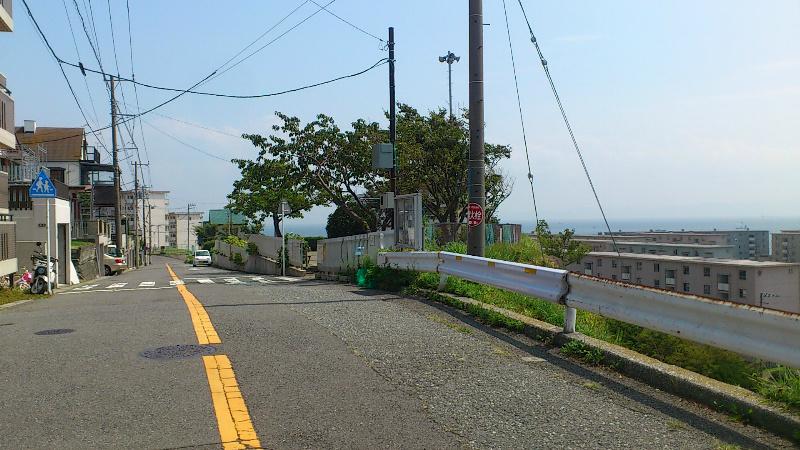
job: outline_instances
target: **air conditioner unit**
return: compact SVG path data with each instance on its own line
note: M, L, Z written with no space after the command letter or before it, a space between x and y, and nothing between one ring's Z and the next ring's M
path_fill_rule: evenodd
M390 209L394 209L394 192L386 192L381 195L380 202L380 208L383 210Z
M31 133L31 134L36 132L37 124L35 120L24 120L24 133Z

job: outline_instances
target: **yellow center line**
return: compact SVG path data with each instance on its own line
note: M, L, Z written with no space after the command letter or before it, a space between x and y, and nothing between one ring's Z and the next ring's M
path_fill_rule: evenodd
M226 355L203 356L203 361L208 381L221 440L224 450L255 449L262 448L256 433L230 361ZM220 344L221 341L205 309L196 297L182 283L176 286L188 308L199 344ZM176 281L180 279L167 263L167 269L172 279Z
M187 288L183 283L176 286L180 293L189 311L190 315L198 341L201 345L214 344L220 344L221 341L205 309L199 301ZM171 277L175 282L180 279L168 264L166 266Z

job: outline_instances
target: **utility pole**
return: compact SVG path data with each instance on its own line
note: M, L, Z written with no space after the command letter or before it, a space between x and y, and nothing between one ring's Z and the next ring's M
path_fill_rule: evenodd
M482 0L469 0L469 108L470 150L468 163L469 197L468 213L470 220L468 236L468 255L484 256L485 242L485 222L483 217L485 208L484 145L484 110L483 27Z
M187 203L187 254L191 251L190 242L190 235L191 227L190 216L190 212L192 208L196 207L196 205L194 204L189 203L188 205Z
M141 256L139 260L143 265L147 265L146 256L143 249L147 244L148 240L145 235L146 217L146 209L144 199L144 185L140 192L138 181L138 170L143 166L148 166L150 163L143 163L135 161L132 163L134 166L135 179L134 198L134 205L136 238L136 247L137 255L140 255L140 248L141 250ZM138 203L141 195L142 209L142 215L141 222L139 221L138 208ZM141 239L145 242L140 246L139 241L139 224L141 224Z
M122 226L120 206L120 174L118 158L117 127L117 119L114 76L109 76L110 85L111 103L112 156L113 161L114 179L115 203L114 210L115 222L115 243L119 253L122 249Z
M395 51L394 28L389 26L388 33L389 67L389 137L393 153L393 167L390 172L390 188L396 198L399 193L397 178L398 176L398 162L396 144L396 108L395 85ZM395 204L392 210L392 228L394 231L394 241L396 246L399 238L399 234L397 230L397 209Z
M152 231L152 212L153 206L148 203L148 241L150 245L148 255L148 264L152 264L152 258L151 260L153 246Z
M134 257L134 266L139 267L141 262L140 253L139 223L138 208L139 183L138 182L138 165L134 164L134 187L133 198L134 220L134 246L135 250Z
M448 71L449 93L449 110L451 118L453 117L452 94L452 63L460 61L460 57L456 56L452 51L448 51L448 53L444 56L439 57L439 62L446 62L448 65Z

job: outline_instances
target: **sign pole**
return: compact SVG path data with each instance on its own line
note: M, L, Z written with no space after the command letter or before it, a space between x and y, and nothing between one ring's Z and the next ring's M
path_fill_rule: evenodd
M50 266L51 262L51 236L50 213L50 198L46 198L46 219L47 223L46 230L47 234L46 245L46 256L47 258L46 269L48 281L47 286L47 291L49 295L52 295L52 287L53 280L50 280L51 274Z
M282 206L281 228L282 242L282 253L281 257L282 271L282 276L286 277L286 271L285 264L287 256L286 253L286 247L285 226L284 228L285 220L285 216L286 214L283 203Z

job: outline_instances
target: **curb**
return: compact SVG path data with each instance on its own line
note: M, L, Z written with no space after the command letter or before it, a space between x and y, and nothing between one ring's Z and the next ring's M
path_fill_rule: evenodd
M436 295L448 297L462 303L479 307L500 314L524 324L522 334L540 341L552 342L560 347L576 340L591 349L600 351L603 355L602 365L661 390L678 396L745 419L750 423L794 441L800 441L800 417L770 404L760 395L740 387L727 384L674 365L668 364L628 349L577 333L563 334L562 328L509 310L468 298L446 293L428 290L421 290L422 298L443 303Z

